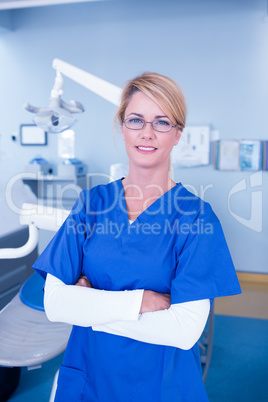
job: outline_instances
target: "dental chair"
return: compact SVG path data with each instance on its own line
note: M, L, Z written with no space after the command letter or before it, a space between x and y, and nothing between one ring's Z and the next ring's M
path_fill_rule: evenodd
M55 357L64 351L67 345L72 326L67 324L50 322L47 318L44 311L43 298L43 291L44 281L38 274L34 273L22 286L19 292L0 312L0 366L9 368L20 367L26 367L30 370L40 368L43 363ZM56 232L67 216L69 211L30 204L23 204L20 217L20 224L29 226L29 238L26 244L22 247L14 248L0 249L0 259L9 259L20 258L29 254L36 248L38 241L38 232L40 228Z

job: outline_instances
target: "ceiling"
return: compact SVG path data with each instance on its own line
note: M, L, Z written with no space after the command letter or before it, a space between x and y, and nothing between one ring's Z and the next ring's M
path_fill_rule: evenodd
M0 10L4 10L20 8L33 7L41 6L54 5L72 3L78 3L94 1L99 1L97 0L0 0Z

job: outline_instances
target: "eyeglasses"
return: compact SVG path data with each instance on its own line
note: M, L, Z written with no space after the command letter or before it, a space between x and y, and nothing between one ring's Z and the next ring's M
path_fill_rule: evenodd
M164 120L155 120L151 122L147 122L144 120L140 118L129 118L122 121L127 128L133 130L138 130L142 129L145 125L145 124L149 123L151 124L153 129L159 132L167 132L171 131L171 129L179 125L172 125L171 122Z

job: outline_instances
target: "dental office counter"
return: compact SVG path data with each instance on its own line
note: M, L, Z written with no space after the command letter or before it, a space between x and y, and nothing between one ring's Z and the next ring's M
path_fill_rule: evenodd
M87 181L87 175L77 176L64 176L44 175L38 174L36 178L26 177L22 181L29 186L38 199L47 200L47 199L58 200L63 198L69 200L73 199L75 201L79 194L81 190L89 187Z

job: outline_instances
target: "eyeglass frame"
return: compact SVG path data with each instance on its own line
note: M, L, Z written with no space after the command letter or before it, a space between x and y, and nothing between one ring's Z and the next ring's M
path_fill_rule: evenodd
M131 118L126 119L122 120L122 122L125 126L128 129L137 131L143 129L147 123L150 123L152 127L155 131L163 133L167 133L171 131L173 128L178 127L183 128L183 126L179 124L173 125L171 125L171 128L167 131L160 131L154 128L153 125L154 121L155 122L160 120L157 120L157 119L151 122L145 120L141 118L137 118L143 122L143 126L140 128L131 128L127 127L126 123L124 123L128 120L131 120Z

